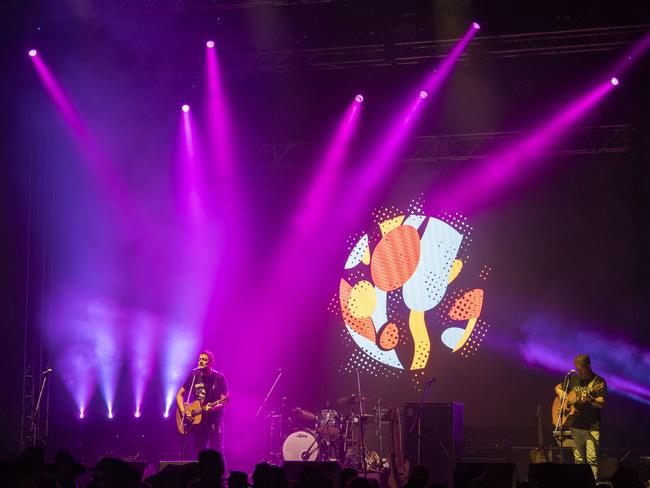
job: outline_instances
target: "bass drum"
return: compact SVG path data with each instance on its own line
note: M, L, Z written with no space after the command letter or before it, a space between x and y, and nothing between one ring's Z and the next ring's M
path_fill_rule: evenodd
M291 433L284 441L282 451L284 461L313 461L317 460L319 453L318 443L315 434L308 430L302 430Z

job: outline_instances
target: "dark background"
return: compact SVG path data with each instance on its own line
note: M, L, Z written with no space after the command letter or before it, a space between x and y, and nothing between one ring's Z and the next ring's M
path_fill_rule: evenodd
M2 419L0 433L2 454L16 452L20 446L21 389L25 327L38 338L42 321L41 301L73 264L66 250L85 215L69 193L85 192L70 142L61 137L62 126L24 52L34 45L47 52L48 63L99 131L110 137L112 154L131 183L154 186L163 193L169 184L170 151L180 102L199 104L202 94L202 44L211 36L222 50L226 83L240 146L252 149L239 161L256 220L250 225L270 243L279 238L275 222L288 218L316 160L305 159L277 167L255 157L254 145L278 142L323 142L340 112L355 92L367 97L359 134L352 152L364 153L407 89L432 67L434 60L409 66L358 67L330 72L297 65L279 74L249 68L250 52L378 43L389 46L400 41L460 38L471 19L482 23L481 36L650 23L648 2L453 2L347 2L254 6L233 3L226 7L158 2L152 7L129 2L122 8L102 1L83 8L84 2L2 2L0 28L3 110L0 222L2 355ZM621 154L548 156L537 172L468 217L475 229L471 256L491 267L483 316L492 329L479 353L468 361L442 354L432 359L431 370L437 378L431 400L465 402L466 438L507 439L517 445L535 445L535 405L549 405L559 376L524 363L517 349L525 328L541 316L561 328L586 330L634 345L645 354L631 359L641 371L649 370L648 293L650 110L650 63L646 55L622 79L622 84L578 124L588 126L627 123L633 126L629 152ZM424 112L415 132L422 135L530 129L605 72L629 46L617 50L494 60L471 48L469 58L459 63L436 104ZM356 389L355 377L339 372L348 352L336 320L325 311L338 286L338 267L326 272L314 298L314 314L287 343L288 354L277 361L286 371L282 392L294 403L313 409ZM51 388L50 447L71 447L89 457L108 449L125 456L141 450L150 456L175 457L173 426L156 419L157 404L137 422L131 417L74 424L75 406L55 375ZM405 207L412 198L480 163L463 161L400 165L391 188L376 197L380 205ZM606 429L603 444L609 447L647 447L649 405L612 393L604 412ZM395 404L418 399L419 393L401 378L364 377L369 398ZM261 398L273 378L273 371L259 371L250 396ZM329 264L340 266L345 253L342 243ZM137 299L156 306L156 297L136 293ZM88 411L101 412L101 400L95 395ZM128 379L120 383L117 396L128 396ZM233 443L241 426L229 425ZM238 352L223 352L226 373L228 358ZM575 353L584 352L576 338ZM253 418L246 430L260 425Z

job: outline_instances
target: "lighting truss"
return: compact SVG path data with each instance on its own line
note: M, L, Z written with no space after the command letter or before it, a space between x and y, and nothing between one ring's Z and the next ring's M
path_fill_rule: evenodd
M459 39L407 42L398 42L392 45L382 44L375 44L295 50L282 50L242 54L249 69L256 70L288 71L299 67L307 67L319 69L343 69L362 66L380 67L385 66L416 64L432 59L445 57ZM466 60L478 55L486 59L510 58L534 55L541 56L608 51L639 41L650 29L650 25L629 25L625 26L555 31L493 36L475 37L469 49L464 52L459 60Z
M515 143L528 135L531 131L504 131L462 134L419 136L408 141L402 162L409 164L426 164L447 161L462 161L484 159L494 156L506 147ZM590 155L624 153L630 152L631 128L629 124L595 126L569 129L563 135L562 141L547 150L546 155ZM296 142L294 143L280 143L262 144L252 148L250 156L261 164L282 167L307 163L317 153L315 145L309 142Z

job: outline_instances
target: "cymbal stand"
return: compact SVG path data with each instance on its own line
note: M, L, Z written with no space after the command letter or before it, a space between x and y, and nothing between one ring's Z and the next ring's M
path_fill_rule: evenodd
M362 472L366 473L367 469L366 458L365 433L363 402L363 398L361 388L360 377L358 369L357 371L357 385L358 389L359 411L359 448L361 459Z
M379 457L382 470L384 466L383 463L383 446L382 437L381 414L381 398L377 400L376 408L376 416L375 420L376 424L376 432L378 439L379 453Z

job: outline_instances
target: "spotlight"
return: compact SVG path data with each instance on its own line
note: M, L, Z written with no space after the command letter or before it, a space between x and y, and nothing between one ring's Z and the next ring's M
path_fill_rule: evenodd
M37 55L37 51L36 49L32 49L28 51L28 55L31 57L33 57Z
M355 96L355 101L359 103L361 103L365 100L364 99L363 95L359 94Z
M475 30L480 30L481 27L479 23L478 22L474 22L473 21L472 26Z
M215 46L215 42L211 40L210 40L206 42L206 46L209 48L214 48Z
M113 419L114 417L113 413L110 409L108 412L108 417L109 419Z
M84 419L85 415L85 414L83 409L82 408L79 412L79 417L80 419Z
M183 104L181 108L183 112L189 112L190 108L191 107L187 104Z
M611 84L614 86L615 86L619 85L619 81L618 78L614 77L613 76L610 80Z
M136 418L140 418L141 414L142 413L138 410L137 409L134 413L134 417Z
M426 91L422 90L421 92L420 90L419 97L422 99L426 99L428 97L428 93Z

